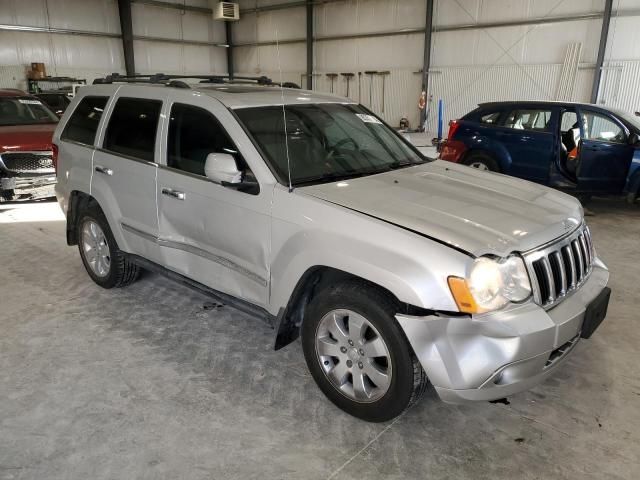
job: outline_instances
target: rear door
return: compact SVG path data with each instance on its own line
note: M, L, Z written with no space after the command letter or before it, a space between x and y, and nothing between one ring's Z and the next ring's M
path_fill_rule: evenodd
M268 301L269 269L268 265L270 238L272 188L261 187L258 191L241 191L225 187L208 179L203 171L208 153L228 153L233 155L239 168L244 172L245 177L253 177L253 171L245 160L255 153L240 150L247 137L231 113L216 100L206 96L183 95L167 109L169 122L165 130L166 162L158 171L157 195L159 204L160 242L164 263L169 268L214 289L237 297L259 306L266 306Z
M156 198L156 184L157 162L160 152L158 139L160 135L161 112L166 95L166 89L121 86L110 105L108 115L108 121L102 133L93 161L92 194L100 203L102 207L121 249L144 257L156 262L160 261L159 248L156 240L159 234Z
M616 119L610 115L587 108L581 108L580 112L582 136L581 144L579 148L579 160L577 172L578 190L585 192L600 193L620 193L624 189L628 171L634 152L634 147L628 144L628 130Z
M501 120L501 125L495 128L495 139L502 143L509 153L512 163L508 174L543 184L548 184L551 163L555 158L557 151L557 141L555 131L555 126L557 122L557 108L546 107L527 107L515 108L507 112Z

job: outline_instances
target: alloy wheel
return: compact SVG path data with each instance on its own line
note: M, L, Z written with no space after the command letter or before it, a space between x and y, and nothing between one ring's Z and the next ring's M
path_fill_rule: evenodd
M109 275L111 264L111 255L105 234L99 225L94 220L89 220L84 223L82 230L82 247L85 259L94 274L101 278Z
M338 309L328 312L319 323L316 332L315 344L317 358L327 378L334 387L349 399L361 403L373 402L383 397L391 385L392 373L392 365L389 350L383 338L373 325L362 315L347 309Z

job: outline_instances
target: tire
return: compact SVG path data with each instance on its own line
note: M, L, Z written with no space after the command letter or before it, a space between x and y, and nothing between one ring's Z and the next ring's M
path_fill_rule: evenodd
M462 163L473 168L476 168L480 170L496 172L500 172L499 166L495 159L489 155L481 152L475 152L477 153L472 153L467 156Z
M135 264L128 260L118 246L106 219L101 210L97 208L91 208L82 213L77 224L77 230L78 246L81 258L87 272L94 282L105 289L127 286L137 280L141 269Z
M334 404L354 417L373 422L381 422L393 419L417 401L426 389L428 382L426 375L394 316L397 311L395 303L383 292L357 281L349 281L325 288L314 297L307 308L302 327L302 342L306 363L317 385ZM336 334L330 332L337 329L340 324L343 330ZM363 320L368 324L362 329Z
M634 205L636 202L637 197L638 199L638 192L629 192L631 193L627 193L626 198L627 203L630 205Z

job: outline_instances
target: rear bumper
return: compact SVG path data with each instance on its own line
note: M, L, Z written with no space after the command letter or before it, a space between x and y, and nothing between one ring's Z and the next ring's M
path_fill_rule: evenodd
M579 290L555 307L547 311L532 302L496 312L475 317L461 316L450 317L437 315L418 317L403 315L396 316L424 369L442 400L451 403L498 399L526 390L543 381L555 371L571 354L579 339L586 308L607 285L609 273L602 261L596 260L589 278Z

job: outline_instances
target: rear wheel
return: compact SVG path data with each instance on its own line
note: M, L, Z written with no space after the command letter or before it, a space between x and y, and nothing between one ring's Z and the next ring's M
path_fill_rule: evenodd
M314 379L320 388L331 401L346 412L364 420L377 422L389 420L400 414L421 396L427 385L427 378L394 316L396 311L395 304L385 294L359 282L349 282L329 287L319 293L310 303L302 327L302 341L306 362Z
M501 171L497 163L494 158L484 153L478 152L476 153L472 153L464 159L463 164L480 170L497 172Z
M91 209L83 213L78 224L78 230L77 234L79 251L86 270L94 282L104 288L122 287L134 282L139 277L139 267L127 259L123 252L119 249L103 213L98 209Z

